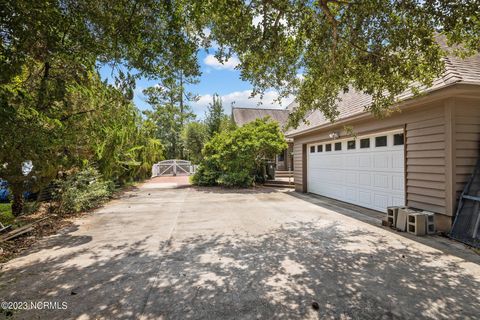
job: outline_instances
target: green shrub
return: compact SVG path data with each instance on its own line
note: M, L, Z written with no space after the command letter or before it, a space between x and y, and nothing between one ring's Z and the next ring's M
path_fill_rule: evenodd
M223 186L230 187L248 187L252 185L254 181L254 177L247 171L243 170L244 171L237 172L225 173L220 175L217 180L218 184Z
M219 169L210 161L204 160L198 167L196 172L191 178L192 184L202 186L208 186L215 185L217 180L218 176Z
M0 203L0 222L5 225L8 225L13 223L15 219L15 218L12 214L11 203Z
M57 181L59 187L55 194L55 199L59 201L59 211L63 213L69 213L78 212L94 208L110 197L114 190L114 184L109 181L104 181L98 171L95 168L87 167L80 171L69 175L66 179Z
M204 147L202 151L203 159L200 163L196 173L192 179L192 184L203 185L220 185L230 187L247 187L252 185L256 181L260 181L263 179L256 179L261 171L266 159L270 159L287 147L284 137L277 123L266 119L258 119L234 130L223 132L214 136Z

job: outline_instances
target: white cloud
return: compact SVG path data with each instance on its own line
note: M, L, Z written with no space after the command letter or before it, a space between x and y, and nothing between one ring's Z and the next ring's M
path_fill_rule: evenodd
M263 24L264 18L263 20L263 15L257 15L253 17L252 22L253 26L263 29ZM280 18L278 22L278 24L286 28L288 27L288 24L286 19L284 18Z
M236 91L220 96L224 109L227 114L231 114L231 106L239 107L254 108L258 107L263 108L270 108L283 109L294 100L293 96L281 99L281 103L275 100L278 98L278 92L271 90L267 91L261 99L259 95L251 97L252 90L246 90L244 91ZM198 102L192 103L193 111L200 116L203 116L207 108L208 104L212 102L213 97L210 94L200 95Z
M208 54L205 58L203 62L208 66L212 67L216 69L222 69L233 70L240 63L239 59L235 56L230 57L229 59L222 64L213 54Z
M259 15L256 15L252 20L252 24L256 27L262 26L261 25L261 24L263 21L263 16Z

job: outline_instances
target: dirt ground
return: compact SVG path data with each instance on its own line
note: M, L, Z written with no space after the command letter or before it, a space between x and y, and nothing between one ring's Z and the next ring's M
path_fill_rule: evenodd
M154 179L89 215L77 220L60 234L43 239L23 255L3 265L0 278L0 298L10 302L51 302L48 308L40 310L15 310L10 318L27 319L329 319L478 319L480 307L480 258L462 246L437 237L416 238L379 227L378 218L324 199L273 188L259 188L246 190L190 187L184 177ZM318 310L312 307L312 302L318 302Z

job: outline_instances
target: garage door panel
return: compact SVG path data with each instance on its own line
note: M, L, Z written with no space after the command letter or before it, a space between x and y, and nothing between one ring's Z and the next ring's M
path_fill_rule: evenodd
M359 185L364 186L371 186L371 174L363 172L362 172L360 173L359 174Z
M359 198L359 204L362 204L367 207L370 207L372 203L372 193L369 191L360 191L358 192Z
M402 196L392 196L392 201L391 206L403 206L405 203L405 197L404 195Z
M405 187L404 186L405 180L403 176L397 175L399 176L393 176L392 179L392 189L396 191L399 191L404 192Z
M359 167L362 168L371 168L371 156L369 155L361 155L359 158Z
M345 167L348 168L358 168L359 160L358 156L354 155L347 155L345 158Z
M376 194L378 193L374 194L374 206L377 207L385 208L389 206L389 196L384 194Z
M392 169L398 172L403 172L404 170L404 153L402 152L394 152L391 157L392 165Z
M348 187L344 190L346 191L345 196L346 201L352 202L356 202L358 198L357 194L358 192L359 191L355 188L350 188Z
M348 185L357 185L358 183L358 173L354 172L349 172L345 173L345 183Z
M373 156L374 160L374 168L377 169L385 169L389 167L389 158L390 160L389 154L379 154Z
M375 174L374 176L373 183L373 187L382 188L386 188L388 189L390 187L389 182L389 178L390 180L391 176L387 174Z
M327 142L332 144L332 152L318 152L307 155L307 187L309 192L315 193L380 211L384 211L387 206L405 204L404 152L404 145L393 146L393 135L397 132L390 132L370 136L370 148L359 150L360 144L359 140L367 137L358 137L356 145L357 149L348 150L346 140L342 141L342 150L334 151L335 141ZM376 148L374 136L387 135L387 146Z

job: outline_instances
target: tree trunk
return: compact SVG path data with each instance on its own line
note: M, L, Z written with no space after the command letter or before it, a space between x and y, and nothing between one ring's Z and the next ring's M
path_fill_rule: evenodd
M23 211L24 200L23 197L23 191L21 187L14 186L10 186L13 194L12 213L15 217L19 216Z
M183 130L184 122L184 110L183 89L184 91L183 82L183 72L181 72L180 75L180 130ZM183 149L183 145L181 143L180 145L180 149L179 151L180 159L184 159ZM178 136L178 138L180 142L180 138Z

